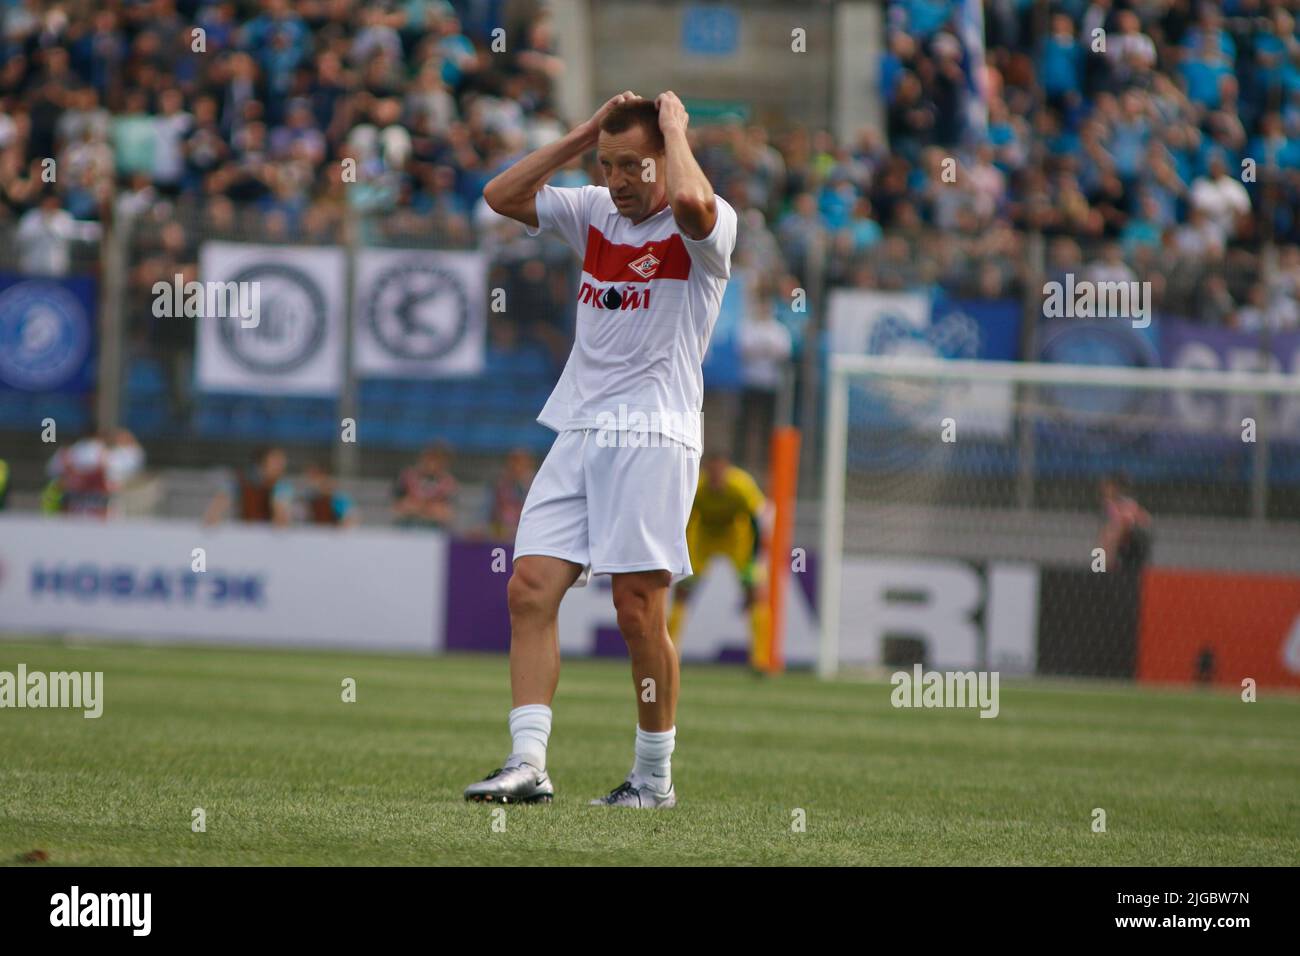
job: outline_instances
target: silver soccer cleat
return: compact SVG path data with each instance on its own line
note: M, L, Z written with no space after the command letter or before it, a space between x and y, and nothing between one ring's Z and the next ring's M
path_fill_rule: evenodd
M496 769L485 778L468 786L463 793L467 801L481 802L512 803L551 803L554 793L552 782L546 773L527 763Z
M637 787L629 778L604 797L596 798L589 803L594 806L598 805L650 809L668 809L676 806L675 788L671 786L666 794L662 794L645 785Z

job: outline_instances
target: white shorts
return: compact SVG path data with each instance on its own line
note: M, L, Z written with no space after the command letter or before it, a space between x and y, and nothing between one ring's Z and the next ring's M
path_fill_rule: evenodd
M561 558L585 568L574 586L583 587L591 575L667 569L676 580L692 573L686 542L686 528L699 479L700 455L696 450L659 436L633 436L658 443L644 447L611 445L609 431L586 429L560 432L530 487L517 529L514 556L539 555Z

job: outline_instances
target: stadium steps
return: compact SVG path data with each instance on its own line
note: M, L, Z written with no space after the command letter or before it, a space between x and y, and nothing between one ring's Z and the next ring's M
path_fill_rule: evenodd
M850 504L845 511L844 545L846 556L896 556L904 560L917 560L917 554L977 561L1025 562L1070 567L1088 567L1100 524L1100 517L1085 513L1038 510L1026 513L1013 508L941 508L907 505L871 506ZM1227 568L1240 573L1300 573L1300 548L1296 547L1297 531L1293 523L1278 521L1258 525L1247 519L1158 515L1154 516L1153 562L1157 565L1190 568ZM800 501L795 540L816 548L820 541L819 502Z
M435 442L446 442L462 453L493 455L521 446L539 454L548 448L553 436L533 421L552 389L557 373L548 355L539 348L523 347L509 352L488 351L484 374L464 379L364 379L358 383L358 427L360 439L373 446L408 452ZM195 394L188 420L178 421L170 410L166 375L159 361L143 355L127 363L123 420L140 438L297 444L331 442L338 436L337 405L332 399L209 393ZM35 410L19 399L0 406L0 424L28 428ZM85 413L61 412L72 427L81 428Z

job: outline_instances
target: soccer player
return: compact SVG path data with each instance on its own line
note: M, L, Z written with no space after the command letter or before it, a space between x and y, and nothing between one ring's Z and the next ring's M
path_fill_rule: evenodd
M538 420L559 433L530 488L518 526L508 597L511 625L512 749L503 766L464 791L468 800L549 803L554 791L545 766L559 671L558 608L567 588L584 585L592 574L610 574L618 625L629 650L637 712L633 767L624 782L593 804L664 809L677 803L671 774L679 664L665 624L671 581L691 573L685 530L698 478L701 448L702 363L729 275L738 219L733 208L714 192L687 145L688 114L674 92L661 93L653 102L624 91L564 137L528 155L487 183L485 200L492 209L524 224L531 235L552 231L583 257L574 346L561 377ZM550 175L595 146L606 185L564 189L545 185Z
M751 666L760 671L767 660L767 619L765 602L756 601L761 576L759 553L762 540L761 525L766 502L758 484L749 473L734 465L725 453L715 452L706 457L687 527L688 550L692 568L704 571L715 557L722 556L733 565L744 592L745 609L751 613ZM692 576L677 584L669 620L669 631L675 643L679 641L684 610L697 579Z

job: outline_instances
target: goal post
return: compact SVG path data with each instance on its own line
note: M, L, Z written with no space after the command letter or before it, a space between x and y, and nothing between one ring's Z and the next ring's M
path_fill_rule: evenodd
M845 555L869 562L884 555L914 563L936 558L977 562L993 559L1086 569L1093 542L1086 536L1103 520L1096 490L1104 475L1132 475L1140 503L1154 515L1161 553L1173 564L1212 570L1300 573L1300 546L1286 550L1300 536L1300 377L1271 372L1146 368L834 354L828 360L822 457L820 551L817 573L818 675L832 678L845 662L843 639L873 629L853 584L845 594ZM986 619L977 658L994 666L999 637ZM845 601L859 601L852 628L846 632ZM1089 596L1079 593L1079 613L1088 613ZM866 656L891 665L874 645ZM878 627L868 640L885 643Z

